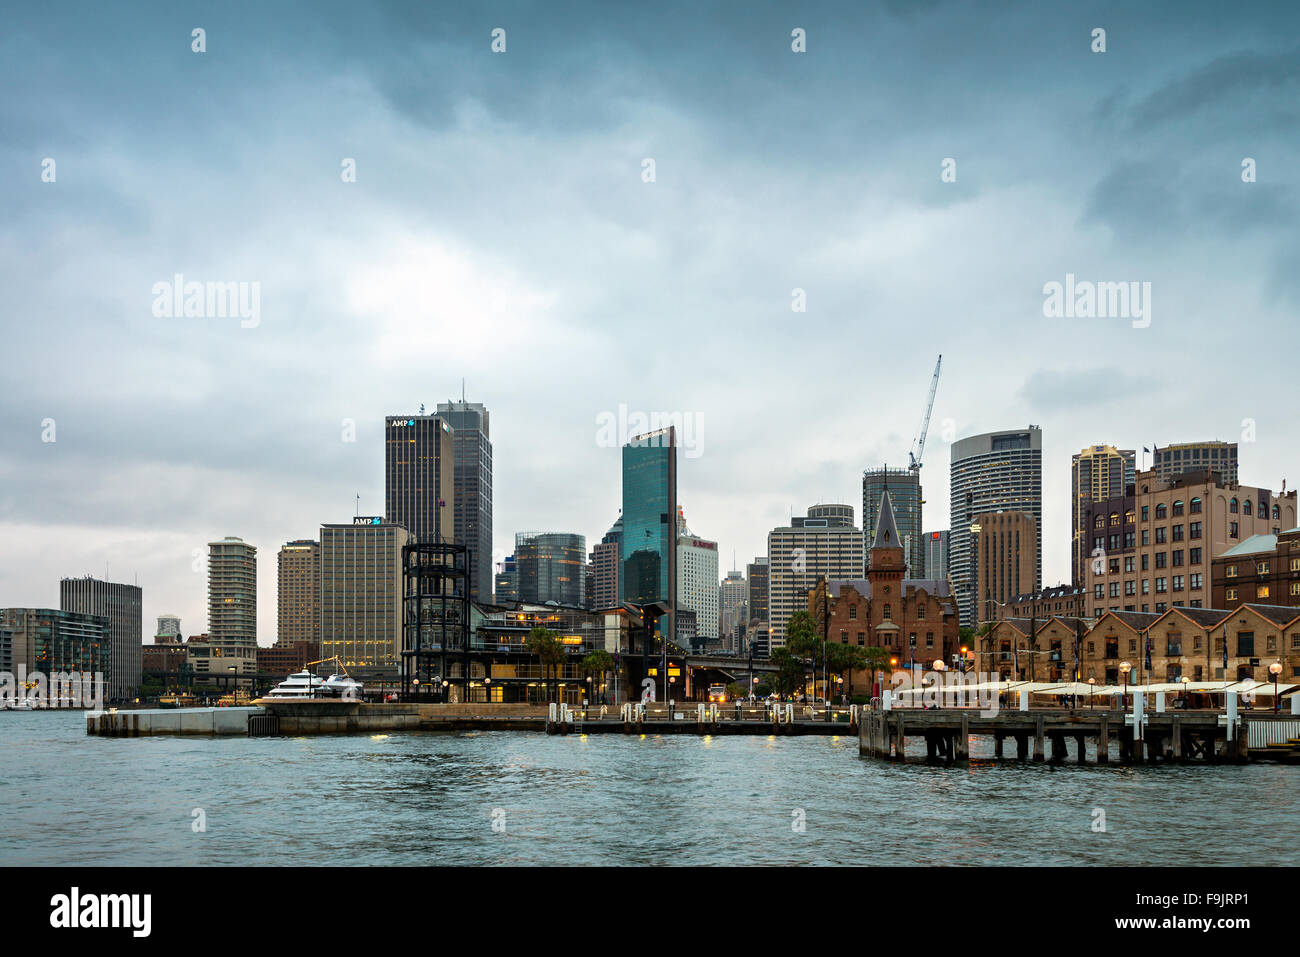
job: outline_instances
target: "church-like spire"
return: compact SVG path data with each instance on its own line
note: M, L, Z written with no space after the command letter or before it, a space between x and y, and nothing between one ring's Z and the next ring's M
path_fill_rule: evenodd
M882 494L879 513L872 548L901 548L902 546L896 526L891 502L887 487Z

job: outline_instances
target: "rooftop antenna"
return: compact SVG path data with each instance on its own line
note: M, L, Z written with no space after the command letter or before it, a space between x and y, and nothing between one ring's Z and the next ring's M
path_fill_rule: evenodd
M421 416L425 415L425 407L424 403L421 403L419 409L419 413Z
M466 379L462 378L462 405L464 405L466 400L465 397L465 380Z
M358 493L356 496L356 508L355 515L359 518L359 503L360 497Z

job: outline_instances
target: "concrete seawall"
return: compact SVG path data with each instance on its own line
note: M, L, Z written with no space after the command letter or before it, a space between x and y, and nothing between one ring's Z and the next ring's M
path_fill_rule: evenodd
M259 699L266 714L278 718L278 734L286 736L323 734L362 733L415 730L421 728L420 706L409 704L370 704L358 702L321 700L301 701L277 701L269 699Z
M207 735L247 735L250 716L263 714L263 709L256 707L219 708L125 710L113 712L90 712L86 714L87 734L99 736Z

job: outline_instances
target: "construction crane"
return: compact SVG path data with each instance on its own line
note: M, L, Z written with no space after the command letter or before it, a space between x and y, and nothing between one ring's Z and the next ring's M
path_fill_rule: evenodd
M909 451L909 472L918 473L922 465L923 452L930 421L939 378L942 355L940 354L937 360L931 383L927 402L918 435L914 440L912 451Z

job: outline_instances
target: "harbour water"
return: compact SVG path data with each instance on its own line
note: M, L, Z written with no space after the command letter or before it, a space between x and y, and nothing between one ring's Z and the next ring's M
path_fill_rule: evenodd
M0 713L0 865L589 865L593 864L1100 865L1296 865L1300 859L1294 843L1280 839L1300 817L1300 768L1286 765L1133 767L972 763L971 767L898 766L858 757L856 737L549 736L522 732L285 738L160 737L129 739L89 737L82 713Z

